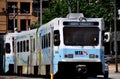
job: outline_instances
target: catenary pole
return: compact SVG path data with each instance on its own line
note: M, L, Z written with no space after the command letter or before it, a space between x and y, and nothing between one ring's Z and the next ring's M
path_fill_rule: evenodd
M114 4L113 2L114 6L114 46L115 58L115 70L116 68L115 72L117 73L118 71L118 67L117 54L117 33L116 20L116 0L114 0Z
M42 24L42 0L40 0L40 27Z

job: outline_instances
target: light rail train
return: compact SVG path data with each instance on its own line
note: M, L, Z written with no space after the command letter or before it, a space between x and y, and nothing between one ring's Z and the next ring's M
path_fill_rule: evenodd
M0 55L1 56L0 61L3 63L0 63L1 67L0 71L1 70L6 73L11 72L21 75L22 74L30 75L28 74L39 75L44 75L51 76L52 79L68 79L68 77L73 78L78 77L82 77L102 75L106 78L108 77L109 73L107 64L105 63L104 56L104 48L103 44L104 40L104 32L103 34L104 26L104 22L103 18L85 18L82 13L72 13L67 15L67 17L63 18L56 18L47 23L42 25L37 29L26 31L25 31L18 33L9 33L5 35L1 35L0 38L3 41L0 41L0 51L4 53L2 53Z

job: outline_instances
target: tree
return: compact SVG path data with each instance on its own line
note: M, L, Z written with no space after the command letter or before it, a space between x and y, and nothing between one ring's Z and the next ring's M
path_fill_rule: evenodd
M108 30L109 30L110 26L113 26L112 21L113 23L113 1L109 0L89 0L89 3L88 0L80 0L80 11L84 13L85 15L85 17L89 17L90 19L90 17L95 18L104 18L105 22L105 29Z
M35 23L30 25L30 29L39 28L40 26L40 22L38 21L36 22Z
M50 2L49 4L49 8L45 9L44 8L43 19L43 23L45 23L57 17L64 17L68 14L67 7L65 0L57 0L54 2Z
M84 14L85 17L90 18L104 18L105 22L105 29L108 30L109 30L110 27L113 27L113 11L114 13L113 8L113 0L70 0L71 11L72 13L76 13L79 8L79 12ZM67 17L65 16L69 13L68 8L66 1L67 0L56 0L53 2L49 2L49 4L48 8L43 9L43 24L57 17ZM78 4L80 5L77 5Z

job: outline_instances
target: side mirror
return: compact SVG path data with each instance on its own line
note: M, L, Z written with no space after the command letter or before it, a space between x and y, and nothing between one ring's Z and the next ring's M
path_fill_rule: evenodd
M110 32L105 32L103 37L105 42L109 42L110 40L110 34L111 36Z
M54 33L54 45L59 46L60 44L60 35L59 30L55 30Z
M7 42L5 48L6 46L6 53L10 53L11 51L9 42L8 44Z

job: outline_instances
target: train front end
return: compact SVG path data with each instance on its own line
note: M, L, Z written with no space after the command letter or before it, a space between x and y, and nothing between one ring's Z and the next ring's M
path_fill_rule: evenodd
M54 68L55 78L59 79L69 78L73 79L77 77L82 77L87 78L85 77L90 76L94 77L98 75L104 75L104 77L108 77L108 68L105 63L104 60L104 48L102 44L103 43L102 32L102 31L104 27L104 23L102 18L87 18L82 20L78 19L71 19L60 21L63 27L63 28L59 30L57 37L54 38L54 42L55 40L59 40L54 47L54 54L53 61L54 65L53 66Z

